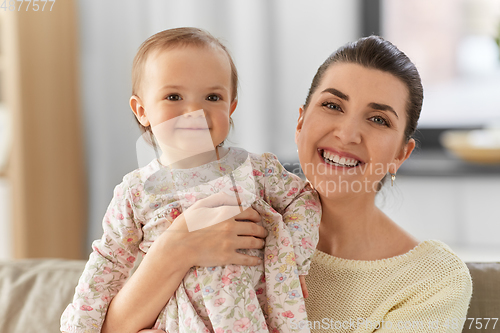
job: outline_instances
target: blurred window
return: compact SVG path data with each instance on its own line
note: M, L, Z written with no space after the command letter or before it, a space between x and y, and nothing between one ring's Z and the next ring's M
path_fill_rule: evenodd
M500 0L381 0L381 34L400 48L413 60L420 72L424 86L424 103L419 128L449 128L500 127L500 54L499 50L500 26Z

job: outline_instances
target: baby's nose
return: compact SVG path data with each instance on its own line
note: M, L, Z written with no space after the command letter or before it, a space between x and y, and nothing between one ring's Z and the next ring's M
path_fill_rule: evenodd
M189 111L184 113L183 116L185 117L194 118L201 117L205 117L205 114L203 109L198 109L194 111Z

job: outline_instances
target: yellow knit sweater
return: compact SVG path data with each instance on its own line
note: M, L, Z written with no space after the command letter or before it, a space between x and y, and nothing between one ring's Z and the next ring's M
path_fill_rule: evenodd
M461 332L465 320L472 291L472 284L468 268L449 247L440 241L429 240L423 242L407 253L393 258L371 261L349 260L337 258L320 251L315 252L309 273L306 279L309 295L305 302L309 321L301 324L310 326L312 332L432 332Z

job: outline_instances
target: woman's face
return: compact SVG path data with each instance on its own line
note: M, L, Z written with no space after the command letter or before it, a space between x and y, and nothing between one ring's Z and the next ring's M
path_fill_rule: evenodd
M321 82L311 98L310 103L306 110L301 108L296 134L300 162L306 177L318 191L323 198L332 198L359 193L375 194L380 181L388 172L395 173L399 167L410 155L415 145L413 139L406 143L404 133L407 117L405 108L408 97L408 91L404 83L391 74L352 63L334 63L326 70Z

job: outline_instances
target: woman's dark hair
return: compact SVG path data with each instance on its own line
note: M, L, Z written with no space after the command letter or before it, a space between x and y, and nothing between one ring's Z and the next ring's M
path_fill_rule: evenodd
M326 70L334 63L352 63L361 65L367 68L380 70L391 74L398 78L406 85L409 95L406 108L407 118L407 122L404 134L407 142L415 132L423 103L423 88L419 74L415 66L408 57L393 44L378 36L369 36L343 46L327 58L325 62L320 66L314 77L305 102L304 109L308 107L310 100L320 83Z

